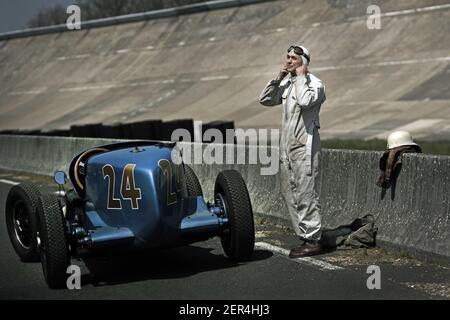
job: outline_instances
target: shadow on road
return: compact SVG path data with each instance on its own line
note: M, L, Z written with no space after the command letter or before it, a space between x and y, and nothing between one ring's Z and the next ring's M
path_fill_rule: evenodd
M90 274L83 274L81 282L82 286L90 285L97 286L104 286L158 279L175 279L188 277L200 273L215 270L240 267L240 264L230 261L227 257L222 254L215 254L211 252L215 249L190 245L184 247L162 250L129 254L111 255L105 255L102 257L82 258ZM273 254L267 251L255 250L252 261L264 260L270 258Z

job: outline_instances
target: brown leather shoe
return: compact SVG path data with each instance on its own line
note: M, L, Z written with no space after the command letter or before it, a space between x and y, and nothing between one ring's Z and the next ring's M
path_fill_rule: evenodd
M317 242L305 242L304 244L298 247L291 249L289 255L290 258L297 258L311 256L316 255L322 253L322 245Z

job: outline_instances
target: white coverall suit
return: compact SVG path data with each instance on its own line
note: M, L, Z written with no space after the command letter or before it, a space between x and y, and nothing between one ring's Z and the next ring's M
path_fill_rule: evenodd
M318 129L320 128L319 117L320 108L325 99L325 88L321 80L312 74L308 72L305 76L287 77L281 81L275 80L270 81L260 95L260 103L265 106L283 105L282 130L280 145L281 190L285 198L296 234L302 238L310 240L319 240L321 236L321 222L319 194L320 189L319 180L320 148L320 138Z

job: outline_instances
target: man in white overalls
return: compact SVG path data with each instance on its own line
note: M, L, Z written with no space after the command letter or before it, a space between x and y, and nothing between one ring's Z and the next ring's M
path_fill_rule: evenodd
M269 82L260 95L260 103L265 106L283 105L282 130L280 145L281 177L282 189L291 218L295 232L301 239L300 245L291 250L289 256L293 258L315 255L322 252L322 248L319 242L321 235L321 222L319 194L319 167L320 157L319 114L320 108L325 99L325 89L322 81L308 71L308 66L310 62L310 55L308 50L301 46L291 46L288 50L286 61L276 79Z

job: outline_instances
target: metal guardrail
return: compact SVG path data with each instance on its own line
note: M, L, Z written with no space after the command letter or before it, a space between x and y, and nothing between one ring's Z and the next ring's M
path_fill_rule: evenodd
M277 0L217 0L171 8L124 15L120 16L84 21L81 22L81 30L108 26L126 23L136 22L164 18L173 17L182 15L208 11L242 6L266 2ZM0 41L24 37L41 35L60 32L73 31L68 29L65 24L34 28L26 29L3 33L0 33Z

